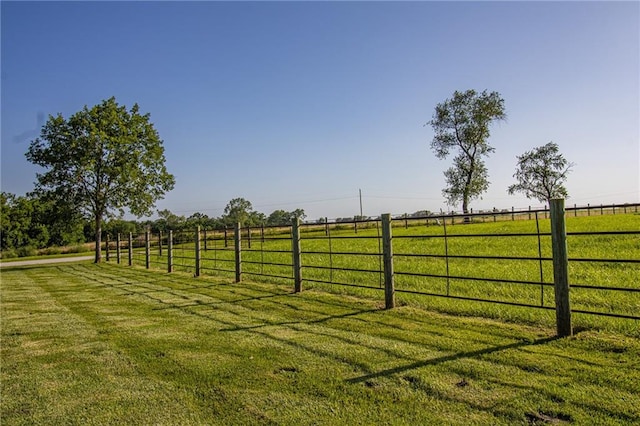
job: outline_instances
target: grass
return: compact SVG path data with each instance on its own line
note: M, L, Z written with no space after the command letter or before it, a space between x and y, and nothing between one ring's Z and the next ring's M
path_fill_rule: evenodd
M552 326L555 322L552 262L548 260L520 260L486 259L409 257L405 254L445 255L444 227L427 225L423 221L408 220L408 228L403 220L394 222L393 230L395 285L397 302L450 314L480 316L537 325ZM367 228L359 227L356 235L352 226L338 225L331 229L331 239L326 238L322 227L302 228L303 287L383 300L379 231L374 223ZM607 314L637 316L640 311L640 264L582 262L575 259L640 259L640 235L568 235L570 284L634 289L630 292L574 287L571 291L572 309ZM541 219L537 224L535 220L503 221L447 226L447 253L454 256L482 255L551 258L551 237L542 235L539 240L536 234L538 227L543 234L550 232L550 219ZM242 256L244 278L292 286L291 242L287 233L271 235L264 242L255 234L249 251L245 231ZM613 215L566 217L567 232L632 231L640 230L640 214L629 213ZM207 250L202 252L201 274L233 278L234 260L233 242L231 237L228 248L221 240L207 240ZM608 329L640 337L640 327L637 320L621 319L574 312L574 324L580 328ZM174 270L194 273L194 235L180 235L186 243L176 244L174 251ZM151 257L152 267L167 270L166 246L162 257L154 246ZM483 282L465 279L416 276L410 275L415 273L445 276L448 268L450 276L481 278ZM467 301L459 298L473 298L528 305L533 307L520 307L503 304ZM144 251L137 250L134 264L144 265ZM521 284L505 283L498 280L540 282L544 284ZM474 234L507 236L469 236ZM342 286L338 283L358 286Z
M497 425L563 423L616 425L640 422L640 342L637 338L603 331L584 331L571 338L555 339L553 329L514 324L473 317L456 317L405 306L385 312L377 301L308 290L295 295L283 286L245 282L237 285L224 280L107 265L71 264L58 266L18 267L2 270L2 329L1 412L3 425L34 424L292 424L458 424Z

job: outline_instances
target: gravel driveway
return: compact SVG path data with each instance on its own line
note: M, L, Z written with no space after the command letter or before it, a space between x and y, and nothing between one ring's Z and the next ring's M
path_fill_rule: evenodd
M5 268L19 266L37 265L44 264L62 263L71 262L85 261L94 259L94 255L90 256L82 256L61 258L47 259L39 259L20 261L0 262L0 268Z

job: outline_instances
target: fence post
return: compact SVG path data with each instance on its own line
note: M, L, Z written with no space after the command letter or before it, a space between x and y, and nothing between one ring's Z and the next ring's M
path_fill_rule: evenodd
M110 261L110 257L109 246L110 246L109 241L109 233L106 233L105 236L105 247L106 261L108 262Z
M128 239L128 266L132 266L133 264L133 243L132 234L133 233L129 232Z
M145 263L146 269L150 269L150 235L149 231L145 231Z
M120 243L121 245L120 237L120 233L117 233L116 236L116 256L117 264L120 264L121 262L121 250Z
M293 259L292 263L293 267L294 283L294 292L297 293L301 292L302 277L301 270L302 266L301 261L301 243L299 226L300 224L300 218L295 218L292 223L292 253Z
M227 248L228 246L228 238L227 231L227 227L225 224L224 229L224 247Z
M515 219L515 209L512 205L512 221L516 220Z
M251 249L251 228L252 227L248 226L247 231L247 239L248 249Z
M553 260L554 282L556 311L557 333L559 337L572 336L571 314L569 295L568 262L566 235L565 218L564 199L550 199L551 221L551 229Z
M391 309L395 307L395 294L394 283L393 260L392 240L391 219L391 215L387 213L382 215L383 260L383 265L385 289L385 309Z
M169 230L168 236L167 257L168 260L167 269L169 273L173 272L173 234L172 230Z
M237 283L241 282L242 277L241 260L241 226L239 222L237 222L234 227L235 231L234 233L235 265L235 282Z
M198 277L200 276L201 251L200 232L200 226L196 226L195 239L195 276Z

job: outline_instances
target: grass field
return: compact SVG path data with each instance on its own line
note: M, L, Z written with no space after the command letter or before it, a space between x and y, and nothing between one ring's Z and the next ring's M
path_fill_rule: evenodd
M393 230L395 283L397 302L450 314L480 316L552 327L555 321L552 261L546 260L465 259L452 257L448 259L405 256L409 254L445 255L444 227L409 220L406 229L403 220L395 222ZM378 272L359 272L354 270L381 271L379 230L373 223L366 230L361 226L356 235L352 226L340 225L331 229L331 239L326 238L322 227L302 228L302 265L303 287L380 300L384 300L382 274ZM610 314L637 316L640 311L640 264L579 262L572 259L640 259L640 235L568 235L570 284L635 290L630 292L574 287L571 291L572 309ZM551 237L546 235L537 238L538 227L541 234L550 233L550 221L542 218L537 224L535 220L504 221L448 226L447 251L450 256L474 256L551 257ZM249 251L245 233L242 254L245 278L280 284L292 287L291 242L287 234L277 234L263 241L255 234ZM629 213L616 215L567 217L566 221L568 233L612 231L640 231L640 214ZM213 239L208 241L207 250L202 252L202 274L232 278L235 274L214 269L233 270L233 238L225 250L223 240ZM573 322L577 327L609 329L640 337L639 321L575 313ZM194 242L175 244L174 255L175 270L194 273ZM477 298L542 307L537 309L440 297L447 295L465 298ZM152 267L167 270L166 246L161 257L157 247L152 247ZM448 268L450 276L480 278L484 281L413 276L408 274L418 273L445 276ZM504 283L491 279L537 282L543 281L544 285ZM135 264L144 266L144 252L137 251ZM352 284L361 287L353 287L319 283L313 280ZM185 241L194 241L194 234L180 235ZM411 292L427 293L433 296L417 295ZM208 238L221 237L210 232ZM289 278L274 278L271 274ZM362 253L357 255L337 253Z
M640 422L640 341L633 337L602 331L584 331L571 338L554 339L554 329L514 324L472 317L456 317L405 306L385 312L376 301L315 291L293 294L284 286L246 282L234 285L228 281L104 264L65 265L2 269L1 419L3 425L32 424L239 424L474 424L481 425L546 424L631 424Z

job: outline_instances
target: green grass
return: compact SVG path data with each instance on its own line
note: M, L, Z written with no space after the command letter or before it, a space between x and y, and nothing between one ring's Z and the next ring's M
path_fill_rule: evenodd
M409 221L406 229L403 221L394 221L393 236L396 297L399 303L450 314L480 316L537 325L552 326L555 322L552 261L546 260L448 259L401 256L410 253L445 255L443 226L426 226L425 221ZM317 267L345 268L378 271L382 269L378 238L355 239L351 237L378 237L380 230L370 223L368 228L360 226L356 235L352 226L339 225L331 229L331 240L324 238L324 227L302 228L302 258L304 287L337 293L384 300L381 272L360 272L322 269ZM484 256L551 257L551 236L540 236L540 251L537 236L513 236L513 234L537 234L536 220L503 221L446 226L448 255L479 255ZM245 230L243 248L243 269L245 278L292 286L291 253L271 253L269 250L291 250L291 243L286 232L271 236L279 239L262 241L257 235L253 235L251 251L247 246ZM568 235L569 259L593 258L600 259L640 259L640 235ZM570 284L640 289L640 263L592 263L569 261ZM640 311L640 292L622 292L574 287L571 291L572 309L576 310L637 316ZM617 215L566 217L567 232L632 231L640 229L640 215L630 213ZM202 252L202 274L233 279L233 272L222 272L216 269L234 270L232 237L227 249L221 240L208 240L207 251ZM574 324L581 328L614 330L639 337L640 333L639 321L574 313ZM194 235L187 234L183 237L190 242L174 245L174 270L194 273ZM446 295L467 298L484 299L543 307L538 309L441 297ZM151 258L153 268L167 270L166 248L161 257L155 246ZM448 265L450 276L482 278L486 281L409 276L402 273L446 275ZM492 281L501 279L536 282L542 281L547 285L515 284ZM541 219L538 225L542 233L550 233L550 219ZM144 249L135 251L134 264L144 265ZM352 287L318 283L313 280L352 284L362 287ZM467 236L473 234L511 234L505 237ZM337 252L368 253L372 255L342 255ZM415 295L411 292L429 293L436 296ZM259 276L254 274L276 275L284 277ZM312 253L332 251L332 255ZM264 263L279 263L285 266L268 265Z
M584 331L571 338L553 339L554 330L472 317L456 317L405 306L385 312L377 301L313 291L293 295L287 287L249 282L234 285L228 281L104 264L72 264L55 266L19 267L2 270L1 416L3 425L31 424L284 424L462 424L495 425L531 424L552 421L580 424L629 424L640 421L640 341L636 338L603 331Z

